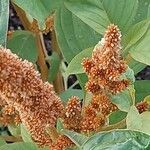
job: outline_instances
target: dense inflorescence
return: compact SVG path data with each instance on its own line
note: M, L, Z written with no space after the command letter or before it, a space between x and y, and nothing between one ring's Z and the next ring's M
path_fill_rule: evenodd
M72 96L74 97L71 97L68 101L67 105L65 109L64 116L64 125L66 129L74 130L75 131L79 131L80 129L81 113L81 106L80 101L78 97Z
M47 82L43 83L39 73L35 70L34 65L26 60L22 61L22 60L18 58L18 56L14 54L9 50L1 47L0 50L0 96L2 100L5 100L8 105L14 107L15 109L19 114L20 118L22 122L27 128L30 132L34 141L41 145L46 145L50 143L51 143L51 138L46 134L45 129L47 125L51 126L55 126L56 120L60 115L62 110L63 110L63 106L61 101L59 97L57 96L53 90L53 89L52 85Z
M146 101L142 101L136 104L136 108L137 108L140 114L144 112L149 110L150 106L149 105Z
M89 105L85 108L84 113L84 115L82 121L82 130L86 132L92 131L96 131L106 123L106 117L111 113L116 110L117 110L117 107L111 102L110 97L109 95L116 94L126 89L130 83L128 79L121 79L121 75L127 70L127 66L125 62L121 57L120 52L121 48L120 44L121 38L121 34L118 28L118 27L113 24L109 26L104 35L104 37L95 47L92 54L92 58L84 58L82 64L84 69L87 74L88 78L88 82L86 84L85 88L87 91L92 93L92 99Z
M121 49L120 44L121 38L121 34L117 26L113 25L110 25L105 33L104 37L95 47L92 54L92 58L85 58L82 63L84 69L88 76L88 81L86 85L86 90L91 92L94 94L101 92L108 92L114 94L118 93L125 89L129 84L129 80L124 79L122 80L121 81L120 76L126 71L127 67L124 60L121 59L120 52Z
M54 143L50 146L50 150L65 150L65 149L73 146L74 145L72 141L67 137L63 135L60 135Z

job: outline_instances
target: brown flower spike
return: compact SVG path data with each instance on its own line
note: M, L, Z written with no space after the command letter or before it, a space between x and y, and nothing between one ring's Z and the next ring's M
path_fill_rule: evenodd
M95 47L92 54L92 58L84 58L82 64L84 69L88 76L88 81L86 84L85 89L93 94L92 99L88 106L84 109L84 114L82 118L81 125L81 130L85 132L95 131L102 127L106 122L107 118L108 115L114 111L115 111L119 108L112 103L110 99L109 94L116 94L126 89L130 83L129 80L120 78L122 74L126 71L127 67L127 66L124 61L121 57L120 52L121 48L120 45L121 37L121 33L118 28L118 27L113 24L111 24L107 29L104 35L104 37Z
M81 113L81 106L80 101L78 97L72 96L69 100L65 109L64 118L64 124L65 128L76 131L79 131L80 129Z
M47 145L51 143L51 139L49 135L47 135L45 130L46 126L55 126L56 120L59 116L63 107L62 103L58 96L57 96L53 90L53 89L52 85L47 82L43 83L39 73L34 69L34 65L26 60L22 61L22 60L18 58L18 56L14 54L9 50L2 47L0 47L0 97L3 101L4 99L8 105L14 107L16 111L18 111L20 118L22 122L27 128L30 132L32 136L32 137L38 144L43 145Z
M113 24L111 25L110 25L105 33L104 37L95 47L92 54L92 58L87 58L83 59L82 66L83 64L84 69L88 75L89 80L86 85L86 89L94 94L101 92L105 92L115 94L120 92L126 88L129 84L129 81L124 79L125 80L121 80L120 77L126 70L127 66L122 58L121 59L120 52L121 49L120 44L121 38L121 34L118 28L118 27Z

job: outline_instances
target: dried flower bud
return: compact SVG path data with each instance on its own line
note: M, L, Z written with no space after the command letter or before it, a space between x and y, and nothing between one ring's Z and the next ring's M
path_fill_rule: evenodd
M90 92L92 93L96 93L101 91L101 88L99 84L98 84L94 81L89 80L86 84L85 89Z
M88 106L84 108L84 112L83 117L81 121L81 131L87 133L91 132L92 131L96 131L105 124L105 118L102 114L98 113L97 112L95 108L93 108L93 107L90 103Z
M94 64L91 59L87 58L85 58L82 60L82 64L84 69L86 73L89 73L91 69L94 65Z
M73 146L74 144L69 138L63 135L60 135L57 139L55 143L54 143L50 146L50 150L66 150L64 149L69 148Z
M70 98L65 109L64 118L64 124L65 128L76 131L79 131L80 126L79 126L81 119L81 107L79 98L78 98L74 96Z
M26 60L22 61L22 60L18 58L18 56L14 54L9 50L1 47L0 50L0 89L1 97L5 100L8 105L14 107L17 112L18 110L20 118L22 122L27 128L30 131L33 138L36 141L41 145L49 144L51 141L49 136L45 134L45 128L47 125L51 126L55 126L55 124L57 119L60 115L61 110L63 110L63 106L61 101L54 91L52 85L47 82L43 83L43 82L38 72L34 69L34 65Z
M140 102L136 104L136 108L137 108L140 114L144 112L149 110L149 104L147 102L141 101L143 102Z
M120 32L118 27L116 25L112 24L109 26L108 27L106 31L104 37L105 41L104 45L105 43L106 47L111 47L113 49L118 46L120 45L121 36L121 32Z

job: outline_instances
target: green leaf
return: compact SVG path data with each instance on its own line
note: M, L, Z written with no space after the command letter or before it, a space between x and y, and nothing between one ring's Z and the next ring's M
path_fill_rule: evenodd
M129 53L130 53L131 57L133 57L135 60L147 65L150 65L150 41L149 43L150 35L150 25L149 28L147 32L141 40L133 47L132 48Z
M132 88L130 89L128 89L121 92L115 95L112 95L111 97L111 101L115 104L116 104L118 108L122 111L128 112L130 108L130 107L133 103L132 97L131 96Z
M7 34L8 26L9 12L9 0L1 0L0 3L0 45L6 46Z
M103 34L106 28L110 23L106 12L103 8L103 6L101 2L97 0L98 1L86 0L77 0L75 1L69 1L65 2L65 6L74 14L84 22L92 28L97 32L101 34Z
M18 125L8 125L8 128L10 132L13 136L17 136L20 135L20 131L21 133L20 129L20 125L16 126Z
M26 143L18 142L20 143L7 144L0 147L0 150L38 150L38 148L32 143Z
M80 98L81 99L83 99L83 91L78 89L69 89L59 95L60 97L63 101L63 102L67 103L68 99L73 96L76 96Z
M26 128L22 123L21 126L21 136L24 142L29 142L33 143L32 139L30 134Z
M7 47L11 49L11 51L18 55L22 58L32 62L35 63L37 59L37 47L34 34L30 33L32 32L22 31L16 31L13 35L11 39L9 41L8 39Z
M126 71L123 75L125 75L125 78L129 80L133 83L135 82L135 78L133 70L129 67L128 67Z
M149 12L150 8L150 1L148 0L138 0L139 5L138 3L138 9L135 17L134 20L135 23L139 22L145 19L150 18Z
M136 13L138 5L138 1L136 0L131 0L133 1L128 0L124 1L120 0L114 0L112 1L108 0L104 0L102 4L100 0L94 0L96 1L91 0L87 0L81 1L82 0L77 0L75 1L69 1L65 2L65 6L74 14L84 22L92 28L97 32L101 34L103 34L105 30L110 23L114 23L118 25L123 32L127 30L130 26L132 23Z
M0 147L6 144L7 144L4 139L0 137Z
M148 112L142 112L144 113L140 114L142 121L142 126L140 131L144 132L145 133L150 135L150 127L149 129L150 121L150 112L146 111Z
M88 80L88 78L86 74L84 72L83 74L79 74L78 73L77 78L82 89L83 90L85 91L85 85Z
M71 139L72 143L73 141L79 148L88 138L82 134L80 134L76 132L64 129L63 131L62 129L62 133L67 136L67 137Z
M61 60L56 52L53 52L52 56L51 56L47 58L46 57L46 61L49 63L50 69L49 70L48 81L50 82L54 81L59 70L59 65L60 67Z
M150 95L150 80L139 80L141 81L136 81L134 85L135 85L135 89L136 93L135 91L136 95L135 94L136 97L136 102L142 101L146 96Z
M139 62L138 62L132 58L131 59L128 64L129 67L133 70L135 75L141 71L146 67L146 65Z
M150 112L144 112L141 114L138 113L138 111L135 106L132 106L127 116L127 121L126 119L127 123L127 128L131 130L136 130L150 135L150 130L149 126L150 122Z
M66 61L69 63L73 58L74 57L84 49L85 49L94 45L99 41L100 35L99 35L91 28L83 22L77 17L70 12L70 11L66 9L64 5L62 5L61 9L57 10L55 16L55 23L54 21L55 27L57 40L61 51Z
M122 111L115 111L117 112L113 112L113 113L109 115L109 124L111 125L117 123L122 120L126 117L127 113Z
M136 130L140 130L142 126L142 122L140 121L142 121L139 113L136 107L135 106L131 106L131 107L127 115L126 124L127 122L127 129Z
M59 118L57 120L57 126L56 124L57 131L59 134L62 130L63 129L64 129L63 125L62 120L63 119Z
M69 64L65 73L68 75L73 74L79 74L84 73L83 67L81 63L82 63L83 58L87 58L86 57L90 58L92 55L93 47L91 48L89 48L82 51L74 57L70 63Z
M119 26L119 27L121 31L121 32L126 33L127 30L129 29L133 22L133 18L135 17L138 6L138 0L110 0L112 1L108 0L103 0L103 4L108 16L108 17L112 24L113 23Z
M31 15L31 17L37 20L38 20L40 27L43 28L45 20L48 16L49 14L49 12L46 8L43 2L40 0L36 1L38 0L27 0L29 1L21 0L13 0L14 3L21 8L26 11L26 13Z
M101 132L96 134L91 137L83 144L82 149L83 150L134 150L132 149L139 150L146 149L148 150L150 147L150 136L146 135L146 134L135 131L125 130L115 130L113 131L105 132Z
M150 25L150 20L146 20L142 21L136 24L130 28L130 29L124 37L123 42L123 47L124 45L123 51L123 55L127 55L128 51L129 51L131 46L138 42L145 34L147 32Z

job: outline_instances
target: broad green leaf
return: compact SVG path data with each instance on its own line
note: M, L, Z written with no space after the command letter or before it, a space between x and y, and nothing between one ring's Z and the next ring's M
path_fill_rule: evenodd
M127 54L130 49L130 47L140 40L145 34L147 32L150 25L150 20L146 20L142 21L136 24L130 28L130 29L125 36L123 40L123 47L124 45L123 51L123 55L127 55Z
M147 32L141 40L133 47L132 48L129 53L130 53L131 57L133 57L135 60L147 65L150 65L150 41L149 43L150 35L150 27Z
M50 12L47 10L43 2L40 0L36 1L38 0L27 0L29 1L23 0L13 0L14 3L21 8L26 11L27 14L30 14L31 17L37 20L38 20L39 24L41 28L44 28L44 24L45 20L48 16Z
M142 122L141 117L136 107L135 106L131 106L131 107L127 115L126 124L127 122L127 129L134 130L140 130L142 126Z
M7 144L0 147L0 150L38 150L37 145L36 147L33 143L29 143L17 142L19 143Z
M148 0L138 0L138 4L139 2L137 12L135 17L134 20L135 23L139 22L145 19L150 18L149 9L150 11L150 1Z
M80 98L81 99L83 99L83 91L78 89L69 89L59 95L60 97L63 101L63 102L67 103L68 99L73 96L76 96Z
M6 46L7 34L8 26L9 12L9 0L1 0L0 3L0 45Z
M136 97L136 102L138 102L144 100L145 97L149 95L150 95L150 80L138 80L140 81L136 81L134 85L135 85L135 89L136 93L135 91L136 95L135 94Z
M52 56L51 56L47 58L46 59L49 64L50 69L49 70L48 81L50 82L54 81L59 70L59 65L60 67L61 60L56 52L53 52Z
M138 62L131 57L130 61L128 62L128 66L133 70L135 75L144 69L146 66L145 64Z
M65 2L65 6L74 14L84 22L92 28L97 32L101 34L103 34L105 30L110 23L106 12L103 8L103 6L101 2L97 0L96 1L90 0L77 0L75 1L67 1Z
M128 89L121 92L115 95L112 95L111 97L111 101L115 104L116 104L118 108L122 111L128 112L130 108L130 107L133 103L132 96L131 97L132 88L130 89Z
M103 0L104 9L106 10L108 17L111 22L112 23L113 23L119 26L119 27L121 31L121 32L126 33L126 32L132 24L133 22L133 18L135 17L138 6L138 0L110 0L112 1L108 0Z
M74 15L68 10L64 4L64 0L59 0L55 1L51 0L45 0L43 1L39 0L38 2L35 0L28 0L28 2L25 0L14 0L12 1L28 13L26 14L30 14L30 16L36 19L42 27L44 24L44 22L47 16L53 14L51 13L55 13L54 18L54 26L56 33L56 37L61 51L65 59L68 63L71 61L74 56L84 49L85 49L94 45L99 41L100 35L98 34L91 28Z
M30 134L26 128L22 123L21 126L21 135L24 142L31 142L32 143L33 142Z
M85 90L85 85L88 80L88 78L86 74L84 72L83 74L79 74L78 73L77 78L82 89L83 90Z
M16 136L20 135L21 131L20 130L20 125L16 126L18 125L8 125L9 132L14 136Z
M0 147L6 144L7 144L4 139L0 137Z
M11 51L18 55L22 58L32 62L35 63L37 59L37 47L35 37L35 35L30 32L24 31L17 31L14 33L13 34L12 38L8 40L7 47L11 49Z
M89 48L87 49L86 49L82 51L72 59L72 60L69 64L67 68L66 73L67 75L74 74L79 74L84 73L83 67L81 63L82 63L83 58L88 58L86 57L90 58L92 54L93 48Z
M65 129L61 131L63 132L62 133L67 136L67 137L71 139L72 143L73 141L79 148L88 138L82 134L80 134L76 132Z
M114 23L118 25L123 32L127 30L130 26L132 23L136 13L138 5L138 0L131 0L133 1L128 0L124 1L120 0L114 0L110 1L108 0L104 0L103 3L99 0L94 0L96 1L90 0L86 0L82 1L77 0L75 1L69 1L65 2L65 6L74 14L84 22L87 24L96 31L101 34L103 34L105 30L110 23Z
M127 121L126 119L127 123L127 128L131 130L134 130L142 132L150 135L150 130L149 126L150 122L150 112L146 111L148 112L144 112L141 114L139 114L138 111L134 105L133 108L132 106L127 116Z
M141 131L145 133L150 135L150 127L149 129L150 121L150 112L146 111L148 112L142 112L144 113L140 114L142 121L142 126L140 130Z
M82 146L82 150L134 150L142 150L146 149L148 150L150 147L150 136L146 135L146 134L135 131L127 130L115 130L113 131L105 132L101 132L94 135L87 140Z
M110 113L109 120L109 124L111 125L116 123L122 120L126 117L127 113L122 111L115 111L117 112L113 112L111 115Z
M66 61L69 63L73 58L74 57L84 49L85 49L94 45L99 41L100 35L99 35L91 28L83 22L77 17L70 12L70 11L65 8L65 6L62 6L61 9L57 10L54 18L55 22L54 21L55 27L57 40L61 51Z

